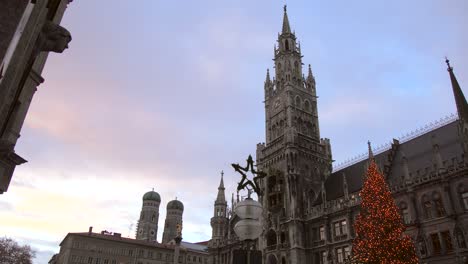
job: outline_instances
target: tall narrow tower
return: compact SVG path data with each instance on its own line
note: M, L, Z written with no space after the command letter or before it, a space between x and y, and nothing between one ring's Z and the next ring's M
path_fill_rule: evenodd
M140 218L138 222L136 238L138 240L144 240L153 242L157 240L157 234L159 214L159 207L161 200L160 195L153 190L152 191L145 193L143 197L143 204L142 209L140 214Z
M274 65L275 71L272 79L268 69L264 85L265 105L266 142L257 145L257 160L258 168L267 173L268 177L261 182L263 193L262 201L266 220L264 224L265 231L259 242L261 248L265 248L265 257L271 261L275 258L278 264L283 257L289 260L288 263L305 263L305 242L304 231L305 209L319 197L322 183L331 172L331 152L329 140L320 138L315 79L309 64L306 78L303 74L301 49L294 33L291 29L285 5L282 30L278 36L277 45L274 49ZM275 244L282 243L286 250L279 251Z
M214 203L214 214L211 219L212 235L212 239L211 243L215 246L222 240L227 232L228 223L227 212L227 202L225 198L225 189L223 179L223 172L221 172L221 179L219 184L217 197Z
M182 202L176 199L171 201L167 204L166 218L163 235L162 242L163 243L167 243L169 242L173 239L177 237L178 233L178 226L182 227L183 219L183 214L184 206Z

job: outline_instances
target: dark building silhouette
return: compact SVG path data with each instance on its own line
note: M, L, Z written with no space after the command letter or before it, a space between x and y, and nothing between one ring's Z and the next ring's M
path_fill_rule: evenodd
M67 30L59 25L66 8L71 0L46 0L42 1L24 0L1 0L0 5L0 16L2 20L0 24L0 194L7 191L12 178L15 167L27 161L17 154L14 149L34 94L39 86L44 80L41 74L50 51L60 53L67 48L72 36Z

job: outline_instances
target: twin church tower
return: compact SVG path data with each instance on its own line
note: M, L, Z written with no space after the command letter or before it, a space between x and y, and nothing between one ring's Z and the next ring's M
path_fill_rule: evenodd
M138 223L136 237L137 240L142 240L154 242L157 241L157 237L159 213L159 208L161 200L160 195L153 190L152 191L145 193L143 197L143 204ZM176 199L171 201L167 204L166 218L164 228L162 243L168 243L178 235L178 226L182 227L182 218L184 207L182 202Z

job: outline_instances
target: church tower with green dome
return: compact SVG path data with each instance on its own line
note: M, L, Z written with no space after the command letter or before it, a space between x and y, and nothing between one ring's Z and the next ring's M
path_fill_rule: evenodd
M178 232L181 232L182 226L182 218L184 207L183 203L176 199L171 201L167 204L166 217L163 235L162 239L162 243L168 243L179 235Z
M159 214L159 207L161 200L160 195L153 190L144 194L143 199L143 204L138 223L136 237L137 240L142 240L154 242L157 241L157 234Z

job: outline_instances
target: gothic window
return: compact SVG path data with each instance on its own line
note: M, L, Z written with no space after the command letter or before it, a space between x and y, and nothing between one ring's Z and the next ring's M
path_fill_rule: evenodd
M157 215L153 214L151 220L153 222L155 222L156 216Z
M308 112L310 112L310 104L308 100L305 100L304 105L304 110Z
M433 253L435 255L437 255L441 253L441 244L440 242L438 233L435 233L430 235L432 243Z
M320 226L319 231L319 239L322 241L326 240L325 239L325 226Z
M267 246L272 246L277 244L276 232L272 229L268 231L267 236Z
M342 248L338 248L336 251L337 259L338 263L343 263L344 261L343 249Z
M409 224L410 222L410 216L408 207L406 203L405 202L401 202L399 207L402 218L404 224Z
M434 192L433 195L433 201L435 206L437 217L441 217L446 215L445 210L440 194L438 192Z
M285 50L288 51L289 51L289 41L287 40L285 40Z
M346 246L348 247L344 247L344 254L345 260L349 259L351 255L350 248L351 247Z
M468 190L465 188L464 188L463 184L460 184L458 188L459 198L460 196L460 201L461 205L464 210L468 210Z
M297 74L299 74L299 65L297 61L294 63L294 72Z
M446 253L449 253L453 251L453 246L450 233L449 231L442 231L441 234L442 240L445 246Z
M431 202L425 194L422 198L422 203L423 207L424 215L426 219L431 219L432 217L432 206Z
M347 234L347 225L346 220L341 220L343 221L335 222L334 225L335 237L339 237Z
M300 109L301 107L301 100L299 96L296 96L295 99L295 106Z
M286 263L286 259L283 255L282 260L282 264L286 264L287 262Z

